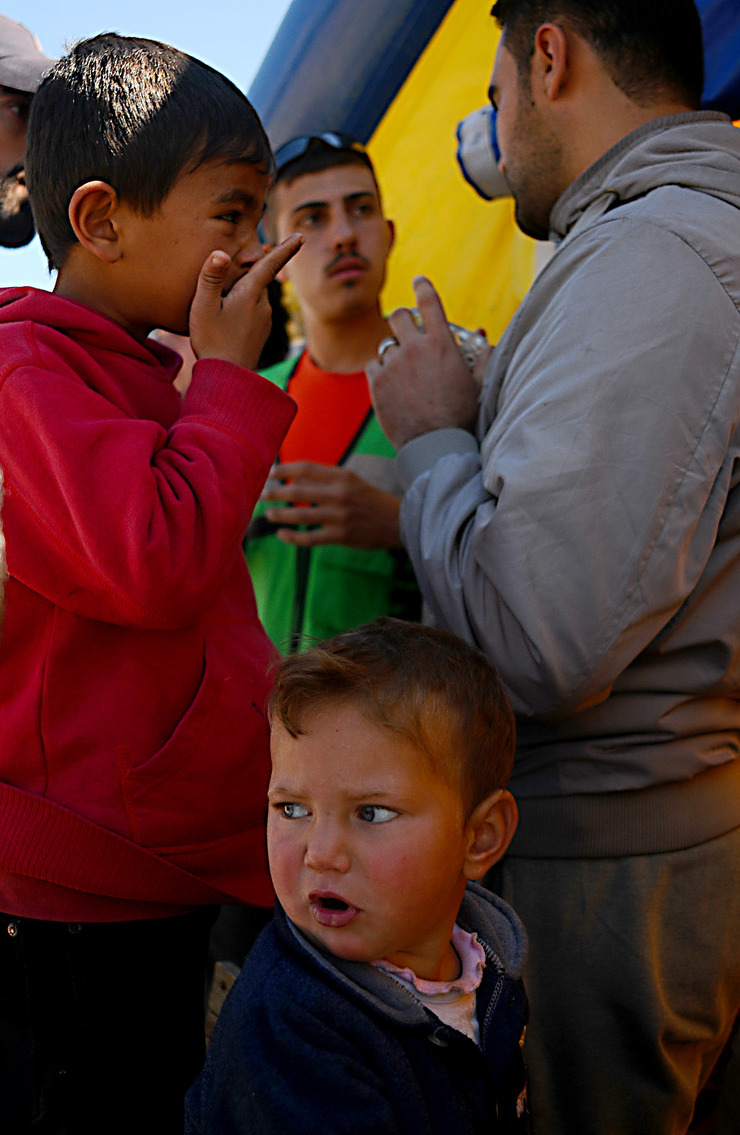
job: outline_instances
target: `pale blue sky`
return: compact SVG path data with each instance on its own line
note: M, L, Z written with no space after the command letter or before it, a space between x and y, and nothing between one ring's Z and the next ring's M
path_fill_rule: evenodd
M292 0L217 0L215 4L178 0L123 0L119 3L102 4L93 0L0 0L1 13L26 25L38 38L45 53L52 58L62 54L66 45L104 30L164 40L218 68L246 92ZM14 250L0 249L0 288L23 283L46 289L53 286L39 242L37 238L26 249Z

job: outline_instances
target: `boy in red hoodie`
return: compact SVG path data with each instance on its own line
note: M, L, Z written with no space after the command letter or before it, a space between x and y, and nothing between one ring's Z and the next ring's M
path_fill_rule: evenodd
M34 1123L51 1132L181 1131L183 1094L202 1061L202 983L204 952L214 903L231 900L267 907L273 900L263 851L265 794L269 774L268 733L263 710L271 650L258 618L240 543L264 481L295 411L291 399L252 371L270 326L266 285L301 245L296 235L265 256L256 232L272 170L271 149L255 111L237 88L208 66L158 42L103 35L79 44L55 65L34 99L25 165L37 228L57 281L53 294L17 287L0 293L0 465L4 470L8 576L0 671L0 1059L7 1048L2 1100L20 1131ZM184 403L172 386L180 358L148 336L157 327L189 335L198 360Z

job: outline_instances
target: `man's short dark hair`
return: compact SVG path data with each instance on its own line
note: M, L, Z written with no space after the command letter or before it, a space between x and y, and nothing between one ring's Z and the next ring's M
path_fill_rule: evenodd
M515 721L509 699L497 670L484 654L449 632L383 616L323 642L304 653L290 655L279 664L268 706L271 724L279 724L295 737L309 729L312 714L336 705L352 704L373 722L405 737L429 757L431 764L459 791L466 816L488 795L507 784L512 769L515 744Z
M648 105L667 92L677 94L688 107L699 108L704 81L704 66L701 22L694 0L498 0L491 12L504 31L506 45L521 71L528 71L537 28L548 22L569 26L588 42L603 62L614 83L631 99L640 105Z
M311 173L322 172L327 169L340 166L357 165L368 168L376 181L373 165L368 155L364 150L353 146L339 147L330 144L317 135L312 137L307 141L305 150L299 156L283 165L279 164L274 184L282 183L290 184L299 177Z
M237 87L213 68L170 46L156 41L105 34L80 42L50 70L33 99L27 140L26 173L36 226L51 267L61 267L76 238L68 219L68 205L76 189L87 181L100 179L113 186L120 198L148 217L155 213L181 173L214 158L244 159L273 173L272 154L267 136L253 107Z

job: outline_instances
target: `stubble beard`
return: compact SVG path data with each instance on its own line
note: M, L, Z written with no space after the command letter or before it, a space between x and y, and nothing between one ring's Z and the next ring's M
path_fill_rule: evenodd
M536 240L545 241L549 239L550 231L549 219L551 211L560 193L561 172L563 156L560 140L550 131L545 128L540 119L532 112L533 102L523 94L519 101L519 111L517 127L520 137L520 152L516 165L519 174L513 178L515 185L507 177L515 203L515 221L522 232Z

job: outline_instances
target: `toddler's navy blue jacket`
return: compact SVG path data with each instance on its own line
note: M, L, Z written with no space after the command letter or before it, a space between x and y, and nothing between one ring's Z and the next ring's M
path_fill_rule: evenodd
M366 963L349 962L321 952L306 940L277 905L275 918L258 939L221 1011L203 1071L186 1099L186 1135L364 1135L474 1135L529 1131L524 1094L526 1076L520 1044L527 1019L527 1003L520 977L526 953L526 934L516 914L500 899L478 885L469 884L457 922L465 929L476 932L486 951L487 963L477 997L481 1047L458 1031L446 1026L395 980Z

